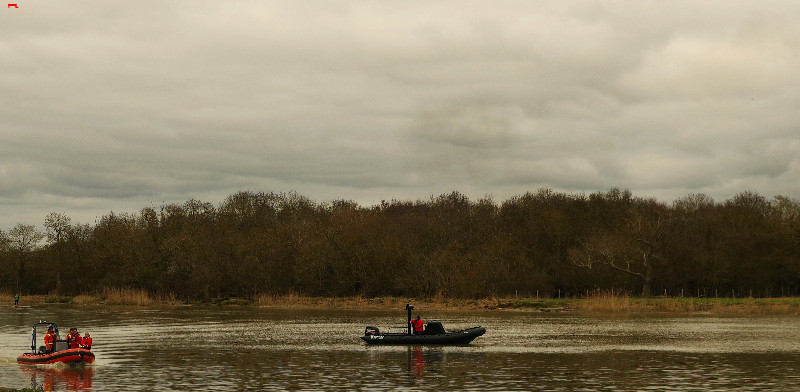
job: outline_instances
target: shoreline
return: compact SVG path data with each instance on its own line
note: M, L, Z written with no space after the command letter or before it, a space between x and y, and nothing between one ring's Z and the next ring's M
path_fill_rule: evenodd
M420 309L439 311L464 311L549 312L553 313L568 312L610 314L665 314L760 315L768 314L781 315L800 315L800 297L762 298L750 298L630 297L622 295L598 295L582 298L516 298L453 299L438 297L433 298L363 297L308 297L295 295L273 296L261 296L254 299L222 298L209 301L183 302L171 297L165 298L154 298L142 292L114 292L97 295L60 296L46 295L22 296L20 306L35 306L57 304L104 306L132 306L151 307L174 306L247 306L267 308L292 309L386 310L391 311L403 308L408 302ZM13 294L0 297L0 304L13 306Z

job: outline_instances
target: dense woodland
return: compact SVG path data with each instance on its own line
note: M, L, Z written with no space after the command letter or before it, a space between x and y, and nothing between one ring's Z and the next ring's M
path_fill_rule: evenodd
M544 189L498 203L489 198L473 201L457 192L419 201L392 201L365 208L346 200L318 203L295 193L284 194L241 192L230 196L219 205L193 200L129 214L110 213L94 224L73 224L67 215L51 212L44 221L45 233L22 223L0 234L0 291L65 295L98 292L104 288L143 289L155 295L171 295L187 300L293 294L312 296L379 296L476 298L495 296L580 296L600 289L637 295L771 297L797 295L800 284L800 202L786 197L767 198L747 191L720 203L703 194L691 195L668 204L616 189L589 195L560 193Z

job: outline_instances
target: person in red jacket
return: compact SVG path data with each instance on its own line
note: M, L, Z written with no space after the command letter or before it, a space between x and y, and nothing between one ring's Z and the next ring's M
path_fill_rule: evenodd
M416 316L416 318L410 321L413 328L413 334L422 334L424 331L424 321L419 317L421 316Z
M44 339L45 348L46 352L48 352L52 351L54 343L56 336L54 332L52 325L51 327L49 327Z
M92 339L89 333L87 332L83 336L81 346L79 347L91 350L92 343Z
M78 328L71 328L69 333L66 338L68 344L70 349L75 348L79 348L81 344L82 340L82 339L77 329Z

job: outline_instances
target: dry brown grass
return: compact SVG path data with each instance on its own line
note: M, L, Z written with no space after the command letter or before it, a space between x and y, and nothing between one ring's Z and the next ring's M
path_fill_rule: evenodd
M421 299L394 297L376 297L372 298L362 297L341 297L329 298L301 296L294 293L278 296L268 295L258 296L254 301L255 306L283 308L346 309L391 310L403 309L407 303L414 305L416 309L435 310L474 310L495 307L497 299L471 300L460 300L437 297L426 299Z
M102 292L99 296L100 302L109 305L133 305L140 306L163 305L178 305L182 303L172 294L164 296L153 296L144 290L138 289L130 289L104 288Z
M48 296L40 295L27 295L21 294L20 305L24 306L28 306L34 304L39 304L44 302L44 299ZM14 297L15 293L4 292L0 292L0 304L8 304L13 305L14 301Z
M652 311L667 313L698 313L744 315L761 315L772 314L791 315L800 314L800 299L796 298L743 298L739 299L729 298L653 298L649 299L635 299L633 309L641 308Z
M84 294L79 295L71 298L71 303L79 305L84 305L97 304L102 302L101 299L96 296Z
M676 297L633 298L626 295L617 295L605 293L599 293L574 302L574 310L597 313L661 313L684 314L699 313L727 315L762 315L766 314L781 315L793 315L800 314L800 298L698 298Z
M280 296L262 295L252 300L230 300L214 303L221 306L240 305L280 308L336 309L349 310L402 310L407 302L413 304L418 311L437 311L450 310L473 311L501 310L559 312L567 311L602 314L640 314L653 313L677 314L762 315L800 315L800 298L697 298L665 297L644 298L632 297L624 293L614 293L597 291L584 298L499 298L495 297L477 300L459 299L450 299L439 296L432 298L379 297L369 298L360 296L327 298L302 296L295 293ZM70 303L76 305L96 304L138 306L171 306L185 304L173 295L154 296L143 290L105 288L97 294L84 294L73 297L62 297L55 294L45 295L22 296L21 305L26 306L53 303ZM13 294L0 292L0 304L13 304Z
M179 303L173 295L169 296L152 296L147 291L138 289L131 289L105 288L97 294L82 294L72 297L59 297L55 295L51 295L44 298L44 302L48 303L59 302L63 303L66 301L52 301L55 299L69 299L68 303L79 305L93 305L97 304L114 305L148 306L157 305L174 305Z
M142 306L153 305L157 302L144 290L109 288L104 288L100 296L103 303L111 305L133 305Z
M611 312L613 313L630 310L631 308L631 297L626 293L619 293L604 291L600 291L590 294L589 298L583 299L574 303L574 306L579 310L589 312Z

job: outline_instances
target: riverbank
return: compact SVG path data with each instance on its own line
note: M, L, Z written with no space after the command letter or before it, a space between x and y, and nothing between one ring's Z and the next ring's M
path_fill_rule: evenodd
M143 291L131 290L108 290L92 295L64 296L42 295L22 296L21 306L35 306L47 304L146 306L180 306L203 305L226 306L248 306L282 308L337 309L348 310L391 310L402 309L406 303L413 303L418 309L435 310L492 311L578 312L595 313L656 313L755 314L775 314L800 315L800 297L771 298L708 298L662 297L642 298L620 295L598 294L583 298L515 298L453 299L438 297L421 299L390 297L367 298L363 297L349 297L327 298L294 295L274 296L261 296L254 299L222 298L209 301L188 302L180 301L173 297L154 297ZM0 303L13 305L13 295L0 295Z
M676 314L763 315L768 314L779 315L800 315L800 298L795 297L779 298L702 298L668 297L641 298L621 296L594 297L575 299L512 299L505 301L499 300L498 309L533 309L541 311L576 311L588 313L653 313Z

